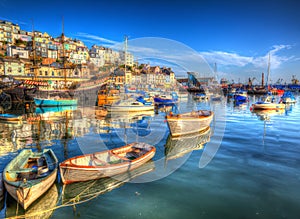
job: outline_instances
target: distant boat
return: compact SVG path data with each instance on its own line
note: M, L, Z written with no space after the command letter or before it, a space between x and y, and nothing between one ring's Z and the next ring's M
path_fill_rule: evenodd
M57 97L58 98L34 98L34 102L36 106L43 107L64 106L72 106L77 105L78 100L76 99L61 98Z
M142 96L140 96L136 98L136 101L143 103L145 105L153 105L152 101L148 101Z
M247 91L243 90L237 90L234 95L234 100L237 102L244 102L248 101L248 98Z
M0 120L6 121L9 122L18 122L22 120L23 116L11 114L6 113L4 114L0 114Z
M120 100L120 91L115 89L111 89L107 90L99 90L97 98L98 98L98 106L110 105L119 100Z
M178 102L178 95L174 92L173 92L169 95L164 94L158 95L157 94L154 98L155 105L156 104L174 104Z
M213 118L214 114L212 111L204 110L200 110L198 111L194 111L186 113L174 115L172 114L167 115L167 120L170 131L172 136L178 136L183 135L190 134L202 131L207 128L210 124Z
M115 103L110 106L107 107L107 110L110 112L138 112L143 111L154 110L154 105L145 105L142 103L134 100L130 100L124 101L119 100L119 101Z
M263 97L262 100L255 103L250 107L250 110L274 110L283 109L285 108L285 104L281 103L277 103L275 102L275 98L272 96L268 96L270 95Z
M53 184L57 176L58 161L54 153L51 149L45 149L41 152L34 152L30 149L23 149L5 168L3 174L3 178L5 187L9 194L26 210L31 204L48 190Z
M296 103L296 99L294 95L289 91L285 91L283 95L281 96L280 101L281 102L285 104L287 104Z
M63 183L66 184L103 178L105 177L109 177L126 172L127 171L132 170L140 166L150 160L154 156L156 151L155 147L145 143L132 143L119 148L109 150L95 153L91 154L82 155L67 159L60 164L60 172L61 178Z
M197 93L193 95L194 100L208 100L208 96L204 93Z

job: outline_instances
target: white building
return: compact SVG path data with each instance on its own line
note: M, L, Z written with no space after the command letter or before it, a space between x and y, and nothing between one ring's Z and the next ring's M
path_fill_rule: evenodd
M11 45L7 47L7 56L13 57L18 56L19 58L23 58L28 59L29 57L29 51L27 50L23 47L11 46Z

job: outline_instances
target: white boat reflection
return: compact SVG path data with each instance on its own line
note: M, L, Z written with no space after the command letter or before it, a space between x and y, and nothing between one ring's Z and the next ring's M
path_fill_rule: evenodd
M205 144L210 141L211 131L210 127L207 127L206 129L201 132L180 137L173 137L169 134L165 147L165 155L167 160L177 159L178 158L183 156L188 153L192 152L194 150L199 150L203 149L204 145Z
M18 203L11 197L9 195L6 201L6 217L18 218L31 219L41 218L45 219L50 218L56 207L58 203L58 198L59 196L57 186L56 184L53 184L48 191L37 200L26 210L24 210L18 206Z
M253 110L252 113L256 115L259 119L264 121L267 120L267 121L270 120L271 116L278 115L283 115L285 113L285 109L280 109L276 110Z
M63 186L62 197L62 204L63 206L79 204L93 199L100 195L110 191L121 186L126 183L139 176L150 172L154 170L156 165L151 160L134 170L125 172L125 173L117 175L111 178L109 177L96 180L92 180L84 182L79 182L66 185Z

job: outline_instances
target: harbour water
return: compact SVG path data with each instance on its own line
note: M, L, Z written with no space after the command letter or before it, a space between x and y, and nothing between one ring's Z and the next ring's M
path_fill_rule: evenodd
M259 98L251 95L249 103L235 106L232 100L195 102L191 97L181 100L178 106L160 108L156 113L112 115L104 118L97 109L81 107L74 108L21 110L22 119L13 122L1 121L0 130L0 168L1 172L7 163L23 148L52 148L60 161L72 156L121 146L127 143L138 141L153 144L157 149L156 155L151 163L128 176L123 176L122 180L131 182L120 182L115 179L84 183L71 187L63 187L58 176L56 183L32 209L27 215L37 214L35 218L173 218L295 218L299 218L300 188L300 143L300 98L297 94L297 104L289 105L284 111L261 114L252 113L249 108ZM197 109L212 109L217 113L224 114L225 121L214 121L210 129L201 136L194 136L181 140L171 139L165 118L166 112L185 112ZM9 195L5 195L4 201L0 202L0 218L10 217L25 214ZM212 148L218 149L215 155L206 166L199 168L200 157ZM43 203L49 203L42 209L35 206L43 207ZM224 124L224 130L219 128ZM187 151L182 150L186 147Z

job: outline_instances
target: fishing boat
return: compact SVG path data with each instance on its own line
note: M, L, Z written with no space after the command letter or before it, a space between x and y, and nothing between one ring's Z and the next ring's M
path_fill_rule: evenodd
M154 110L154 105L145 105L139 101L131 100L130 99L125 101L123 99L121 102L121 100L117 102L110 106L107 106L108 113L109 112L136 112L145 111Z
M5 187L9 194L26 210L31 204L48 190L52 185L57 177L57 173L58 161L54 153L51 149L45 149L41 152L35 152L30 149L23 149L5 168L3 174L3 178Z
M248 98L247 91L243 90L237 90L234 95L234 100L237 102L244 102L248 101Z
M64 184L68 184L76 182L85 181L109 177L126 172L127 171L132 170L140 166L150 160L154 156L156 151L155 147L145 143L132 143L122 147L105 151L73 157L66 160L59 165L61 178Z
M276 104L275 99L273 96L267 95L269 96L261 97L263 98L259 101L251 105L250 110L274 110L283 109L285 108L285 104L281 103L277 103Z
M76 98L64 97L60 95L53 95L55 96L50 96L45 98L37 97L34 98L34 102L36 106L41 107L52 107L69 106L73 106L77 105L78 100Z
M285 104L291 104L296 103L296 99L294 95L289 91L285 91L283 95L281 96L280 101L281 102Z
M204 148L204 144L205 144L210 141L211 131L210 127L207 127L207 128L200 132L178 137L172 137L172 135L169 135L165 146L165 156L167 160L170 160L179 158L195 150L201 150Z
M156 105L163 104L174 104L178 102L178 97L176 93L174 92L173 91L170 95L164 94L154 96L154 101Z
M202 131L207 128L210 124L213 118L214 114L212 111L204 110L197 110L199 111L194 111L186 113L174 115L171 113L166 117L167 119L168 125L172 136L179 136L183 135L190 134Z
M146 100L143 96L140 96L136 98L136 101L143 103L145 105L153 105L152 101L150 101Z
M34 98L34 101L37 106L41 107L45 107L62 106L72 106L77 105L77 99L65 99L61 98L53 99L48 99Z
M194 100L208 100L208 96L204 93L195 93L193 96Z
M120 91L116 89L112 89L106 90L106 89L104 90L99 90L98 95L98 106L108 105L112 105L115 102L119 100L120 100Z
M23 116L11 114L5 113L4 114L0 114L0 120L8 122L18 122L22 120Z

